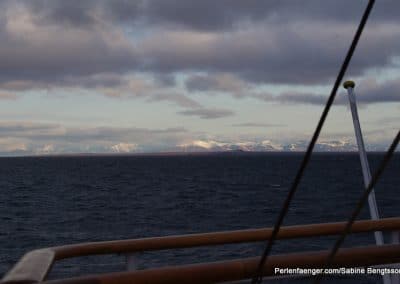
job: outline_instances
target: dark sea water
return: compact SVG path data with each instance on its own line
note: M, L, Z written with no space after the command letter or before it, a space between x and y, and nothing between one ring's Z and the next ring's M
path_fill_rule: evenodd
M185 156L36 157L12 158L0 158L0 275L6 272L27 251L43 247L82 242L134 238L272 226L276 218L303 154L243 154ZM363 189L361 170L357 154L330 153L313 155L284 225L340 221L347 217ZM190 249L160 251L137 254L138 267L142 269L158 266L221 260L260 255L265 244L257 243ZM108 255L65 260L56 264L49 277L55 278L101 272L125 270L125 258L121 255ZM396 155L376 187L376 197L382 217L400 216L400 155ZM298 240L278 241L273 253L326 249L332 247L334 236ZM329 277L327 283L381 283L381 277ZM345 246L373 244L373 234L359 234L348 237ZM371 169L376 169L382 154L369 154ZM369 218L365 207L361 218Z

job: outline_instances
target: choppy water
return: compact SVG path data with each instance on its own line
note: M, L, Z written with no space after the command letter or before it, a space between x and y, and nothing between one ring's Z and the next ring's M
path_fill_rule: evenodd
M267 153L263 154L212 155L208 156L66 157L0 158L0 275L7 271L27 251L42 247L81 242L132 238L272 226L303 154L288 154ZM363 189L361 171L357 154L315 154L312 159L285 222L286 225L345 220ZM138 268L194 262L212 261L259 255L264 245L259 243L145 253L138 255ZM62 261L53 268L50 278L80 275L88 273L123 270L125 265L123 255L90 257ZM376 188L376 194L382 218L399 216L400 155L396 154ZM295 250L314 250L332 247L334 237L322 237L313 239L278 242L274 252L291 252ZM346 245L360 245L373 243L373 234L362 234L348 238ZM345 282L381 283L379 277L349 278L339 277L327 282L336 283L339 279ZM377 167L382 155L372 154L369 158L373 169ZM368 218L368 213L365 209L361 217Z

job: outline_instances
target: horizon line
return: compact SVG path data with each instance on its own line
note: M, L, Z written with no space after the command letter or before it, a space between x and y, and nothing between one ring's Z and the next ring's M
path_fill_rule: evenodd
M67 153L50 153L46 154L42 153L38 154L11 154L7 155L0 154L0 158L24 158L47 157L90 157L97 156L99 157L104 156L108 157L113 156L123 157L124 156L128 157L131 156L191 156L214 155L244 155L248 154L252 155L263 154L301 154L307 151L253 151L233 150L231 151L203 151L183 152L175 151L177 152L170 151L172 152L138 152L116 153L102 153L96 152ZM325 151L317 150L312 153L321 154L357 154L360 152L354 150L348 151ZM372 154L385 153L385 151L381 150L372 150L367 152ZM399 154L400 152L396 150L395 154Z

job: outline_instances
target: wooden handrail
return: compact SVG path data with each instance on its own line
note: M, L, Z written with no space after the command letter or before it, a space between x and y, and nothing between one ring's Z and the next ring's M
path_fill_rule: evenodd
M231 231L171 236L137 239L86 243L56 247L51 248L56 252L56 260L73 257L98 254L126 253L133 252L158 250L183 248L215 245L263 241L269 239L272 232L272 228L254 229ZM282 227L278 235L277 239L289 239L333 235L341 233L345 226L346 222L338 222L334 223L325 223L304 225L288 226ZM400 217L375 220L364 220L355 222L353 226L352 233L358 233L375 231L400 230Z
M54 247L32 251L23 256L19 262L6 274L1 283L33 283L41 281L45 278L53 263L55 261L67 258L100 254L129 253L145 251L183 248L227 244L250 242L254 242L266 240L271 236L272 228L266 228L264 229L254 229L220 232L193 234L187 235L171 236L137 239L112 241L84 243ZM288 239L332 235L341 233L345 226L345 222L338 222L336 223L327 223L291 226L282 227L278 235L278 239ZM358 233L376 231L400 230L400 217L375 220L364 220L355 222L352 229L352 233Z
M194 284L207 283L213 283L233 281L248 279L254 276L259 261L258 257L230 261L198 264L171 267L167 267L144 270L103 274L51 281L47 281L42 284L45 284L146 284L150 283L155 284L190 283ZM382 264L396 263L400 261L400 245L384 245L382 246L373 246L341 249L335 257L334 262L334 267L361 267ZM296 253L271 256L264 267L263 275L266 276L274 275L274 268L308 268L313 269L321 267L326 260L329 254L329 250L324 251Z

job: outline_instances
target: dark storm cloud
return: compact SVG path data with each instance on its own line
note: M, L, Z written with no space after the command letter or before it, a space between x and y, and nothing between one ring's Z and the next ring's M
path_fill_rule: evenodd
M246 1L238 0L221 0L217 1L211 0L196 1L178 0L139 0L135 1L117 0L93 0L75 1L53 0L38 0L34 1L17 1L30 7L34 13L39 14L42 20L54 23L73 25L90 25L96 22L96 16L118 23L140 23L148 25L171 25L190 29L211 31L216 30L226 30L233 29L244 22L269 21L274 23L286 18L293 18L297 20L316 20L353 21L355 17L361 15L367 1L349 1L345 0L333 1L324 1L323 6L319 0L294 1L286 1L272 0L268 1L250 0ZM396 12L400 7L399 1L389 0L378 2L372 16L378 19L397 20L398 16Z
M23 1L32 11L36 15L41 16L37 19L39 23L44 23L48 22L57 23L62 25L81 26L85 26L90 25L95 23L95 20L93 14L97 9L98 3L94 0L75 1L51 0L37 0L33 1Z
M112 44L112 37L109 38L110 42L99 34L88 32L71 32L61 35L62 31L52 30L48 33L55 36L54 38L48 37L44 33L38 34L38 38L34 39L37 43L31 42L30 39L36 36L35 32L25 40L10 37L2 41L2 46L0 49L0 70L4 71L0 76L0 82L7 82L15 80L28 80L57 82L64 79L64 76L77 77L107 72L121 73L130 70L135 64L134 50L126 45Z
M221 81L215 79L198 77L186 82L187 90L209 91L217 85L221 91L239 93L234 90L242 87L230 80L229 76L236 76L246 83L295 84L329 84L336 74L363 10L367 1L315 1L265 1L253 0L189 1L185 0L111 1L100 0L72 1L50 0L24 1L0 1L0 90L28 90L32 88L42 88L72 86L90 89L103 87L115 88L126 83L119 76L143 72L152 76L160 88L177 84L175 77L177 73L203 72L212 75L224 72L228 76ZM354 76L364 74L366 70L394 65L393 60L400 55L400 33L396 11L400 10L400 1L378 1L348 72ZM320 98L310 98L310 103L319 103ZM287 94L282 100L291 100L291 95ZM299 94L293 101L300 100Z
M64 22L66 17L78 25L81 12L80 8L83 4L79 1L33 1L29 2L23 1L7 1L2 4L3 8L0 14L0 38L1 42L0 53L0 83L20 80L41 82L56 85L61 81L65 81L65 77L74 78L78 81L80 76L89 76L101 73L114 73L119 74L131 70L137 62L135 50L129 40L111 26L98 22L94 25L65 27ZM59 22L53 23L44 20L43 14L54 13ZM90 3L83 1L86 5Z
M149 22L156 22L169 23L189 28L201 30L213 30L232 29L244 22L264 21L279 22L285 19L307 20L342 21L353 21L355 17L360 16L365 8L367 1L348 1L344 0L334 1L324 1L322 5L321 0L291 1L271 0L267 1L251 0L246 1L236 0L221 0L217 1L211 0L196 1L178 0L164 1L166 0L151 0L149 1L141 1L142 5L136 4L126 5L126 1L116 1L111 5L117 8L121 6L126 9L112 9L114 18L128 20L137 18L138 14L146 15L143 18ZM388 20L398 20L397 10L400 9L400 2L392 0L379 1L373 15L376 18ZM128 14L126 11L132 11ZM114 13L118 11L122 13Z
M216 109L198 108L200 109L195 109L178 112L179 114L187 116L197 116L202 119L214 119L226 117L234 115L234 112L230 110L220 109Z
M323 84L331 81L338 71L354 31L354 25L338 23L332 27L332 23L318 23L306 22L297 24L291 23L272 25L267 29L257 27L247 30L239 30L221 35L217 33L175 32L165 32L156 37L144 40L140 46L144 56L153 59L144 67L150 70L159 70L164 72L200 70L200 71L233 73L248 81L289 84ZM378 68L393 65L393 60L399 54L400 44L400 33L396 26L388 23L370 27L369 36L365 36L348 72L354 76L363 74L368 68ZM192 88L199 84L205 89L207 81L192 82Z

